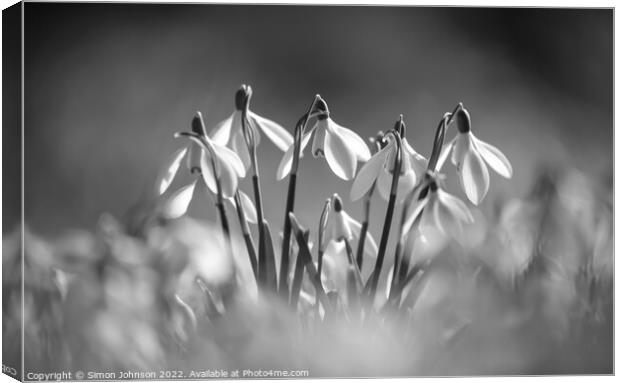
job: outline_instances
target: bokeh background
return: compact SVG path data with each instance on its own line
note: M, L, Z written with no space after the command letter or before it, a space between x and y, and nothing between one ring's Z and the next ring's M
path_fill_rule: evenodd
M390 129L400 113L405 115L409 140L419 152L428 157L437 121L461 100L471 112L476 135L502 149L511 160L516 173L510 182L493 175L491 192L482 209L500 197L524 195L541 165L556 164L612 179L612 46L613 12L608 9L553 9L294 6L101 4L25 4L25 196L26 222L35 232L52 235L71 227L92 228L103 211L118 216L149 193L155 176L170 154L185 143L172 138L175 131L186 130L196 109L204 112L209 129L232 112L234 91L244 82L254 87L253 110L291 129L317 92L325 98L336 121L367 138L380 129ZM322 201L336 191L345 197L347 209L359 218L362 204L348 202L350 184L333 176L326 163L306 154L301 166L297 211L305 222L318 221ZM258 148L267 216L274 227L282 224L287 181L277 182L274 175L282 153L266 139ZM215 221L217 216L208 198L193 201L191 215ZM5 206L5 223L17 221L18 209ZM450 165L444 169L450 176L455 169ZM250 192L249 180L242 185Z
M560 9L186 5L25 3L25 242L20 249L19 204L4 204L3 277L3 337L3 346L4 364L15 367L22 356L16 346L23 331L27 371L108 369L112 371L163 368L309 368L314 376L372 376L612 373L613 340L612 161L613 155L612 10ZM315 328L300 325L313 317L312 287L295 314L276 301L251 298L256 289L240 239L234 240L233 259L218 246L220 238L212 198L199 186L187 217L148 225L140 219L153 213L155 179L174 151L186 143L173 138L174 131L187 130L196 110L204 112L209 130L233 111L233 95L242 82L253 86L252 110L291 129L317 92L329 103L332 118L367 138L392 127L400 113L406 117L408 140L427 157L438 120L460 101L470 110L475 135L499 147L512 161L515 176L509 181L492 174L490 194L474 212L476 223L467 227L463 243L433 239L427 248L407 248L422 273L401 308L402 322L393 318L357 328L343 312ZM335 191L343 196L346 211L361 219L361 203L348 201L350 183L333 176L326 163L307 154L301 165L295 214L314 234L323 201ZM265 209L278 250L287 182L274 179L282 153L265 139L258 149ZM344 295L346 260L328 251L334 264L323 273L335 296L355 313L355 294ZM19 145L6 146L19 136L4 127L5 182L18 178ZM375 195L370 228L377 241L384 214L385 202ZM448 190L463 198L451 165L447 166ZM19 183L3 190L3 201L19 200ZM391 265L396 233L392 234L385 264ZM186 173L174 180L173 191L191 180ZM227 302L223 314L213 297ZM229 209L232 229L238 231L236 218ZM241 189L252 190L247 179Z

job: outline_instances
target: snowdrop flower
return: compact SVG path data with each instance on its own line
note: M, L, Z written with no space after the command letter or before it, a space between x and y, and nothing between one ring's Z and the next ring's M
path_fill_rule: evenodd
M319 98L315 107L320 113L317 118L317 122L310 131L304 133L302 140L300 154L305 148L313 136L312 153L315 158L324 157L334 174L345 180L349 180L353 178L355 174L358 161L364 162L369 160L371 156L369 149L363 139L356 133L351 130L340 125L331 119L329 110L327 105L323 99ZM290 171L293 157L294 145L291 145L285 153L280 163L277 173L277 179L281 181Z
M250 86L242 85L235 95L235 111L226 119L215 126L212 132L213 141L220 145L229 145L240 157L246 170L250 166L251 162L250 153L248 149L244 134L242 124L243 112L247 107L247 118L252 122L246 127L252 130L252 136L257 147L261 139L257 127L282 151L286 151L293 143L293 139L290 133L286 131L283 127L275 122L260 116L250 110L248 105L252 94L252 90Z
M457 168L457 172L461 186L467 197L473 204L478 205L487 194L489 186L489 173L487 169L487 165L500 175L506 178L511 178L513 173L512 167L509 161L503 153L495 147L476 138L471 130L471 122L469 114L463 107L457 111L456 122L458 132L453 144L452 158L452 162Z
M325 227L323 240L321 244L323 252L331 242L340 242L346 239L355 249L359 238L362 224L350 216L343 210L342 201L338 194L334 194L332 198L332 203ZM364 245L364 254L369 256L376 257L377 251L377 246L371 234L367 232L367 236Z
M166 192L178 172L182 159L186 158L191 173L199 172L208 188L216 195L218 181L224 198L232 198L237 190L238 178L245 178L245 169L239 156L232 150L215 142L204 133L204 126L201 113L198 111L192 122L192 132L179 133L175 136L188 136L191 140L188 146L177 151L172 157L171 161L159 177L157 188L160 195ZM185 189L185 193L175 193L175 196L180 196L184 199L191 198L194 187Z
M432 231L436 229L445 236L460 236L462 232L462 223L472 223L474 219L471 213L463 201L443 190L438 184L438 180L433 175L428 175L426 181L428 184L421 188L416 200L410 208L410 212L407 219L404 224L402 234L406 235L418 217L420 219L419 228L422 235L428 235L432 236Z
M389 200L394 163L397 157L398 147L394 138L390 135L386 135L383 140L387 140L387 144L370 159L360 170L352 186L350 197L353 201L361 198L371 187L375 181L380 194L385 200ZM402 201L406 196L416 185L420 176L424 174L428 163L427 159L415 151L404 136L405 126L401 119L397 124L402 138L403 160L397 194L399 201Z

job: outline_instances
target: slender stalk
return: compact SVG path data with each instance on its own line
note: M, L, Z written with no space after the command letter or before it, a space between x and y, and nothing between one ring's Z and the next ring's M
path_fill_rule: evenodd
M240 225L246 246L249 258L253 273L255 278L258 278L258 268L256 256L256 252L254 246L253 241L249 227L241 201L238 190L235 194L235 203L238 217Z
M327 221L329 216L329 212L331 208L331 198L327 198L324 204L324 206L320 217L318 231L318 276L321 277L322 268L324 251L325 246L324 241L324 233L326 229L327 225Z
M460 102L455 108L452 113L446 114L441 120L438 126L434 140L433 151L429 160L427 169L435 172L436 165L442 150L446 132L449 126L452 122L456 113L464 106Z
M362 271L363 263L363 258L365 242L367 235L369 225L370 213L371 201L373 193L375 189L375 184L373 184L368 192L365 197L364 204L364 220L361 227L357 250L356 260L358 268Z
M324 251L325 246L324 243L324 236L327 225L328 218L331 207L331 197L326 199L320 218L319 222L318 233L318 239L317 270L317 276L319 279L318 283L321 283L323 261ZM318 310L318 295L316 298L316 306Z
M221 224L226 240L229 252L232 253L232 244L229 225L225 210L224 201L222 193L221 186L219 179L216 176L217 195L217 199L216 206L219 212L220 220ZM214 170L215 172L215 166L213 166Z
M420 179L416 186L411 190L405 199L403 205L401 217L398 234L398 240L395 252L393 273L392 276L392 283L390 289L390 300L396 294L400 294L397 288L401 279L404 278L409 269L410 252L403 252L405 244L405 238L404 227L408 217L409 209L413 201L414 197L418 195L418 191L424 183L424 179Z
M377 183L373 183L365 197L364 204L364 220L361 227L358 245L356 258L359 270L362 270L363 264L363 258L365 242L369 225L370 211L372 197ZM375 153L381 150L381 144L379 139L375 139Z
M242 116L241 120L243 133L250 156L252 172L252 182L254 194L254 198L257 212L257 219L259 223L259 239L258 262L258 282L264 285L270 284L266 277L269 273L267 269L272 262L266 258L269 253L266 247L268 242L265 237L266 235L264 221L265 223L262 199L262 194L260 186L260 175L257 162L256 143L256 138L254 135L255 130L248 116L249 112L249 107L252 94L251 86L246 88L245 98L243 102Z
M290 305L293 310L296 310L300 294L302 282L303 282L303 274L305 266L302 257L298 255L296 259L294 274L291 290ZM309 238L309 230L307 230L303 233L306 243Z
M319 278L317 271L312 262L311 254L304 236L305 231L301 226L295 217L294 213L290 213L289 218L291 221L291 230L295 232L295 237L299 247L299 256L304 264L309 276L315 287L316 293L321 303L324 307L326 313L331 313L332 309L331 304Z
M390 196L386 212L377 258L373 272L369 281L368 303L371 307L375 298L379 278L383 264L387 247L393 214L396 202L396 198L399 180L402 167L402 144L400 136L397 131L393 130L387 133L392 135L396 141L397 149L397 154L394 162Z
M299 165L303 133L317 102L320 96L316 95L307 112L302 116L296 125L295 130L293 158L289 178L289 184L287 196L286 208L283 227L283 238L281 255L280 272L279 278L280 282L279 287L279 292L281 297L287 301L289 293L287 278L289 271L289 260L291 233L291 223L288 215L294 211L294 207L296 191L297 174Z
M359 290L363 289L364 284L362 279L361 272L358 266L356 261L353 256L353 251L349 241L345 238L344 240L345 244L345 247L350 266L352 267L354 271L354 275L357 286Z

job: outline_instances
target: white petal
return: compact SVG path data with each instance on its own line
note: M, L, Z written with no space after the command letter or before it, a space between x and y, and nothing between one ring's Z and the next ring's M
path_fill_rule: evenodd
M343 239L352 240L352 231L350 226L350 222L349 218L344 211L339 212L333 212L332 217L333 217L332 234L332 238L338 241Z
M417 217L421 214L423 210L426 206L428 204L429 200L428 196L420 200L419 199L414 201L409 209L408 215L403 226L403 236L406 236L410 230Z
M171 219L175 219L180 217L186 213L193 195L194 190L196 182L196 180L190 184L183 187L175 192L165 204L162 213L165 218Z
M348 226L350 227L351 231L354 236L359 235L361 228L361 223L353 218L347 213L343 210L341 213Z
M233 197L237 189L238 183L238 176L235 169L231 163L227 161L222 161L220 158L219 163L220 172L219 174L220 184L222 189L222 193L224 197Z
M325 157L332 171L339 177L345 180L349 180L354 177L357 163L356 157L354 152L348 145L346 138L341 135L338 131L335 130L331 131L327 131L325 138Z
M226 145L230 139L231 131L233 126L240 118L240 111L235 111L227 118L216 125L213 129L210 135L212 137L213 141L221 145Z
M275 122L265 118L258 115L253 112L249 112L251 118L252 117L261 130L280 150L285 151L289 146L293 144L293 138L291 134L284 128Z
M378 177L376 185L380 195L385 201L389 200L391 189L392 175L386 168L382 168Z
M347 221L353 235L354 239L356 242L355 250L357 247L360 235L361 229L362 224L358 221L349 216L344 210L342 213ZM364 245L364 254L371 257L376 258L378 250L376 243L374 239L369 231L367 231L365 240Z
M246 172L244 165L242 161L237 154L237 153L226 147L218 145L219 144L214 144L213 146L217 155L221 161L229 163L235 171L239 177L245 177Z
M404 139L403 144L404 148L407 153L407 157L409 160L409 166L411 167L418 177L422 175L426 171L428 164L428 160L423 156L416 152L406 139ZM441 154L440 157L441 160Z
M164 170L160 176L157 183L158 185L158 191L160 195L164 193L168 188L172 182L180 166L180 164L183 158L187 153L189 147L185 147L178 150L173 154L172 159L169 164Z
M334 240L333 233L334 232L333 225L333 214L329 214L331 215L329 216L324 230L324 234L322 240L322 246L321 250L326 250L326 249L330 242Z
M294 145L291 145L284 154L282 159L278 167L276 176L277 180L281 180L288 175L291 169L294 151ZM300 150L300 158L304 150L306 146L307 146L312 135L312 130L308 131L310 132L305 133L302 140L302 144Z
M363 196L370 188L380 175L383 170L387 155L389 146L387 146L375 154L362 166L353 183L350 195L351 200L355 201Z
M210 156L204 151L201 152L200 161L201 175L207 187L215 194L217 193L217 187Z
M255 224L257 223L257 214L255 206L253 202L248 195L243 192L244 191L239 190L240 199L243 210L246 218L248 222Z
M188 147L188 151L186 157L186 165L191 174L196 169L200 169L201 165L200 164L200 158L202 154L203 150L196 142L192 141Z
M431 192L429 190L429 197L424 199L428 201L421 213L419 225L419 230L421 234L425 235L429 232L432 236L432 232L438 230L435 220L434 213L435 206L437 201L430 194ZM407 231L403 231L404 233Z
M470 149L471 145L471 141L469 133L457 133L457 135L454 139L454 147L453 147L451 160L453 164L458 167L460 163L462 163L465 153Z
M488 191L489 185L489 174L486 165L478 152L474 150L469 150L464 156L459 173L461 184L468 198L473 204L478 205L485 196Z
M434 212L434 217L438 227L442 233L446 235L450 235L460 237L462 233L461 220L456 215L456 211L452 210L449 206L445 204L440 200L435 205ZM439 198L439 191L437 191L437 198Z
M233 133L232 138L232 148L237 154L241 160L246 170L250 167L251 163L250 153L249 152L245 139L241 130Z
M495 171L500 175L506 178L511 178L513 173L512 166L507 158L500 150L493 146L478 139L475 139L475 143L481 155L488 165Z
M368 147L362 138L358 134L351 130L342 126L332 121L330 123L332 128L337 132L344 137L348 145L354 152L358 161L366 162L370 159L371 155L370 151Z
M455 216L461 220L465 222L470 223L474 221L473 216L463 201L456 197L442 190L437 190L438 197L443 204L450 209Z
M417 178L416 173L411 169L409 172L400 176L397 192L397 202L402 202L407 195L413 190L417 182Z
M313 128L314 134L312 145L312 155L316 158L323 157L325 153L325 148L324 150L325 145L326 127L326 119L321 121L317 122Z

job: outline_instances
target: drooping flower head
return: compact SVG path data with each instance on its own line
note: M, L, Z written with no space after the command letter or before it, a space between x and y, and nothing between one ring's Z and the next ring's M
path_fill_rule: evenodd
M333 194L331 201L331 209L329 212L325 226L323 239L321 242L321 250L325 250L332 241L339 242L346 240L356 247L359 239L362 224L354 219L344 211L342 201L338 194ZM373 257L377 255L377 246L371 234L367 233L366 240L364 244L364 254Z
M249 104L252 94L252 87L243 84L235 94L235 110L229 117L218 124L214 127L212 133L213 141L220 145L229 145L240 157L246 170L250 165L251 160L243 128L242 120L245 110L248 123L246 128L251 129L254 145L258 145L260 141L260 136L259 131L266 135L280 150L285 151L292 145L293 139L290 133L286 131L283 127L275 122L260 116L253 112L249 108Z
M318 112L317 121L313 127L308 131L304 132L301 145L301 153L305 148L313 136L312 153L315 158L321 157L325 158L331 170L339 177L345 180L349 180L353 178L355 174L358 161L365 162L371 157L369 149L362 138L356 133L336 123L330 116L329 108L326 103L322 98L318 97L314 111ZM293 157L294 147L292 144L286 152L281 161L277 174L277 179L281 181L290 171Z
M393 173L394 165L398 155L398 147L393 136L386 134L383 138L384 143L383 148L373 155L369 161L361 168L353 184L351 191L351 199L356 200L362 197L371 187L375 182L381 196L387 200L389 199L391 183ZM395 129L401 136L403 155L403 160L400 175L398 190L399 201L403 199L415 186L426 169L428 161L421 155L410 145L405 136L406 128L401 116L399 120L396 122Z
M242 162L235 152L224 146L218 144L206 135L201 113L197 112L191 123L192 132L178 133L174 136L186 136L191 140L187 146L175 152L167 166L163 170L157 182L157 191L160 195L166 192L178 172L182 160L186 157L189 170L192 174L199 173L210 190L216 195L219 183L223 197L230 198L234 196L238 186L238 178L245 178L245 169ZM174 208L175 216L179 216L185 213L193 194L195 180L190 185L183 187L172 196L168 204Z
M424 182L421 186L415 202L410 207L407 218L403 226L403 235L407 235L414 223L419 219L419 229L423 236L427 230L437 230L444 235L449 236L460 236L462 229L462 223L473 223L473 216L463 201L444 190L440 185L440 181L437 175L427 171Z
M471 130L471 121L470 116L466 109L460 108L456 113L455 119L458 132L450 147L452 150L452 162L457 168L457 172L460 184L468 199L474 204L478 205L487 194L489 187L489 174L487 165L504 178L511 178L513 173L512 167L509 161L503 153L495 147L475 137Z

